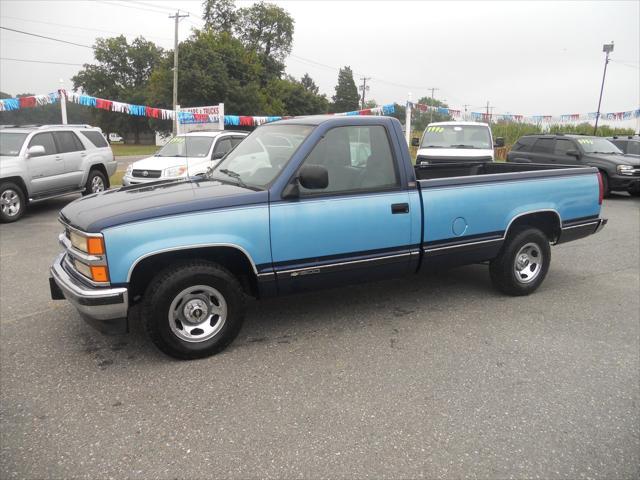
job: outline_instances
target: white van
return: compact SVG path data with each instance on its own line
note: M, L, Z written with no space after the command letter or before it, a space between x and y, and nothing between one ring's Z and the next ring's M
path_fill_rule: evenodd
M206 173L207 169L213 166L247 136L246 132L226 131L202 131L178 135L167 142L155 155L132 163L128 168L122 180L125 186L155 181L188 177Z
M412 138L412 145L419 147L415 164L422 164L460 162L494 162L494 147L504 147L504 139L500 137L494 142L490 126L487 123L448 121L432 123L427 126L420 140L416 138Z

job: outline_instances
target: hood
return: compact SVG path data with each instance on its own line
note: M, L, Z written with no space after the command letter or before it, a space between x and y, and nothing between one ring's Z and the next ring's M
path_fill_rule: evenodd
M170 167L184 165L188 162L190 163L206 161L208 159L201 157L161 157L152 156L133 162L132 167L138 170L163 170Z
M62 220L82 231L96 233L108 228L127 223L192 212L252 204L264 203L268 202L268 191L256 191L233 184L207 179L194 181L162 181L124 187L95 194L79 199L66 206L60 213Z
M620 164L636 166L640 166L640 157L633 155L621 154L588 154L588 157L599 160L602 159L610 162L617 165Z

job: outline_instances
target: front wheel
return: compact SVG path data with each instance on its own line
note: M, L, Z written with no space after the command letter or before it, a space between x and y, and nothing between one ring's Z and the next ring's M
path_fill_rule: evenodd
M244 317L244 294L238 281L231 273L219 265L204 261L192 261L171 266L156 276L148 287L142 309L142 316L146 331L154 344L163 352L173 357L181 359L193 359L207 357L219 352L232 342L239 333Z
M107 187L107 181L105 175L101 171L97 170L91 170L88 177L83 195L87 195L97 193L104 191Z
M548 239L543 232L538 229L530 227L517 230L508 236L499 255L490 262L490 274L493 285L499 290L509 295L518 296L527 295L535 291L542 283L548 271L551 258L551 251Z

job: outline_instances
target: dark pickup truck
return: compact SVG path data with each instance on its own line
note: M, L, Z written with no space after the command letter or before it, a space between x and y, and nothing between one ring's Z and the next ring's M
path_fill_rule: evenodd
M603 190L596 168L478 162L413 166L399 121L388 117L348 117L320 116L286 120L258 127L205 177L150 183L100 193L72 202L59 215L65 229L59 239L64 249L51 268L51 294L54 299L68 298L84 318L102 330L126 332L130 308L138 303L148 335L162 351L179 358L197 358L217 353L238 335L244 317L244 296L266 297L416 273L437 268L488 261L492 281L499 290L510 295L528 295L538 288L547 274L551 258L550 245L574 240L597 232L607 221L599 217ZM369 155L365 162L359 157L364 145Z

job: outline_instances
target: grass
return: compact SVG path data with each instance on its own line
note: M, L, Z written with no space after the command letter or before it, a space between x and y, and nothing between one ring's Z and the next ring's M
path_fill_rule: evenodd
M140 145L118 144L111 144L111 146L114 156L126 156L149 155L154 154L160 147L153 145Z
M110 183L111 187L121 186L122 184L122 179L125 173L125 171L120 170L113 173L115 174L110 177Z

